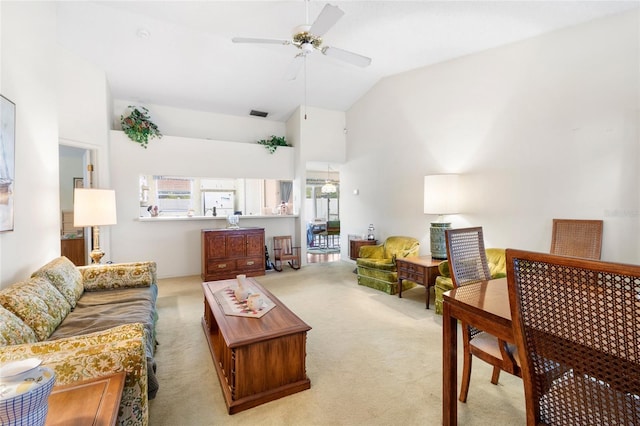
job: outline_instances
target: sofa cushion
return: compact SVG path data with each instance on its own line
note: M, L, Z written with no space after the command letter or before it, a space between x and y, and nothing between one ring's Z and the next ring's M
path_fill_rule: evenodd
M71 310L71 306L58 290L45 278L35 277L28 281L17 283L0 292L0 304L17 316L34 331L39 340L43 340L49 337Z
M72 308L76 307L76 302L82 295L84 290L82 276L74 264L67 258L62 256L53 260L42 267L32 274L32 277L42 277L49 281L65 298Z
M485 250L488 264L490 272L492 279L506 277L506 258L505 249L499 248L489 248Z
M78 302L75 310L68 315L63 322L49 338L51 340L87 334L108 329L120 325L130 323L142 323L145 329L145 346L148 357L154 356L155 343L156 303L158 289L156 284L149 287L117 289L105 291L86 292Z
M155 282L156 266L155 262L132 262L127 263L100 265L93 265L79 268L83 278L84 288L87 291L103 290L119 288L148 287Z
M39 341L32 329L23 322L23 321L10 311L1 306L0 307L0 346L16 345L26 343L33 343Z
M377 269L385 271L395 272L397 268L395 263L393 259L371 258L358 258L356 262L358 267L359 266Z
M447 261L442 261L438 266L438 268L440 276L446 277L450 277L451 276L450 273L449 262Z

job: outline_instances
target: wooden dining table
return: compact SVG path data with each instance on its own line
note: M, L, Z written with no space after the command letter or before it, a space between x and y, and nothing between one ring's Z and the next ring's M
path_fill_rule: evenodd
M493 335L509 343L515 343L513 334L507 282L506 278L484 281L459 287L443 294L443 425L457 425L457 344L458 320L466 323Z

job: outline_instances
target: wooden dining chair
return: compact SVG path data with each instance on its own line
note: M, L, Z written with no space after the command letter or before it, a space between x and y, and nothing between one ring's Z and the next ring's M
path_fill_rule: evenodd
M274 269L280 273L282 270L282 263L287 262L292 268L296 270L300 269L301 262L300 257L300 247L294 246L293 245L291 236L274 236L273 239L274 263Z
M463 367L461 387L459 398L460 402L466 402L469 386L472 364L472 355L494 366L491 382L497 385L501 369L519 377L520 371L518 358L515 346L507 343L490 334L463 322L462 327L463 351ZM485 250L482 226L469 228L449 229L445 231L447 255L454 288L477 282L491 279Z
M603 220L558 219L553 219L553 225L551 247L550 253L558 255L579 257L599 260L601 257L601 251L603 228Z
M508 287L514 334L521 361L525 393L527 425L640 425L640 266L611 263L571 257L506 249Z

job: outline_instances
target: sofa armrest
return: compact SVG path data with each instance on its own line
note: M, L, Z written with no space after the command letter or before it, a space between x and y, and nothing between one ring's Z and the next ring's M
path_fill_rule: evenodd
M83 278L84 291L92 291L119 288L148 287L157 281L156 270L156 263L151 261L139 262L108 264L102 264L77 267Z
M383 243L378 245L366 245L360 247L358 257L361 258L384 258L384 247Z
M56 386L124 371L126 376L118 417L118 424L148 425L147 364L144 341L144 329L141 323L123 325L99 332L73 337L35 343L0 347L0 363L34 357L41 359L44 365L54 369L56 376Z

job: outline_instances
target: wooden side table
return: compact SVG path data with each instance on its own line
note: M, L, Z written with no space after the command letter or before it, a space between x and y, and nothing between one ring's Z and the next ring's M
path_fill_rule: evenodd
M378 240L356 239L352 239L348 241L350 245L349 248L349 255L350 259L355 261L358 257L360 247L370 245L376 245Z
M429 309L430 297L430 287L434 287L436 278L438 275L438 266L443 260L432 259L431 256L421 256L419 257L396 258L396 262L399 288L398 295L401 299L402 295L402 280L405 279L412 281L424 286L426 290L426 309Z
M115 425L124 385L125 373L120 372L114 374L60 386L54 386L51 394L48 399L48 411L45 426L61 425L68 426L80 426L89 425L100 426Z

